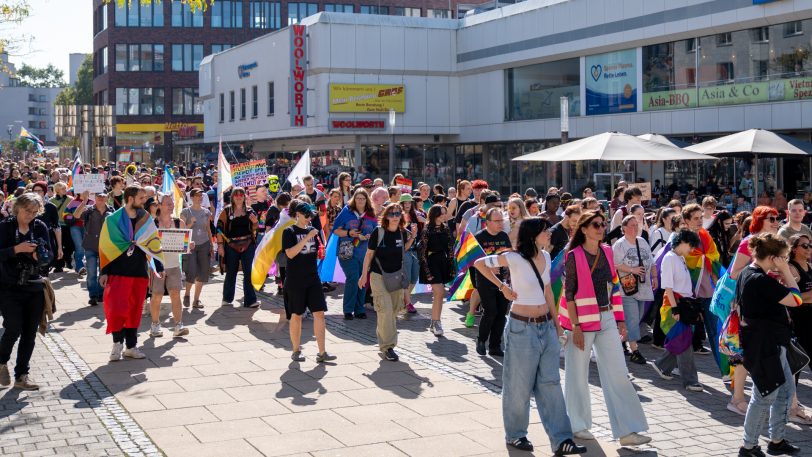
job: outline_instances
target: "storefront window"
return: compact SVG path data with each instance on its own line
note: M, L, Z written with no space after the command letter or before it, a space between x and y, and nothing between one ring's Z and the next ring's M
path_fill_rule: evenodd
M568 97L570 116L578 116L580 112L580 66L579 59L575 58L560 61L515 68L505 70L506 90L506 99L507 103L505 116L505 120L521 120L555 118L560 117L560 98L564 96Z
M686 40L643 47L643 62L644 110L672 109L768 102L812 99L812 62L810 58L812 43L804 30L812 27L812 19L719 34Z
M466 179L470 181L477 179L484 179L484 176L482 167L483 145L461 145L456 147L455 168L455 175L461 179Z

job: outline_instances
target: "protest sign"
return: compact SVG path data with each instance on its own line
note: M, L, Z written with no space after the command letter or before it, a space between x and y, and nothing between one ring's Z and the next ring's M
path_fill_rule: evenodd
M165 253L173 253L188 254L190 251L191 233L193 232L189 229L159 229L158 231L161 242L161 251Z
M73 183L74 195L79 195L86 191L90 194L106 193L105 180L105 174L89 174L78 173L73 178Z
M411 194L412 190L412 180L404 177L397 177L395 180L395 184L401 188L402 193L406 193Z

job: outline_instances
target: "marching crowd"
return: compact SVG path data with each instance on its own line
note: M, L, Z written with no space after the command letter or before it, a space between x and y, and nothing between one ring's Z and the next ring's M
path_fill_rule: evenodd
M224 277L221 306L234 306L238 270L242 270L243 307L258 308L257 291L273 281L285 304L294 361L306 360L300 344L303 318L312 317L319 363L336 360L325 348L325 295L335 290L336 270L343 272L343 319L367 319L367 309L374 309L380 357L397 362L398 315L417 313L411 296L418 282L432 293L430 333L443 336L442 311L451 296L464 299L466 328L478 325L477 354L503 359L502 400L506 443L519 450L534 450L526 436L533 397L556 456L587 452L572 439L592 440L592 407L588 384L590 360L596 363L613 435L623 447L648 444L647 421L626 364L648 364L663 380L678 376L687 392L701 392L694 356L713 356L725 382L733 383L728 409L745 417L739 456L763 456L758 437L768 432L767 454L776 455L801 452L784 438L786 422L812 424L795 393L799 373L809 363L812 335L799 330L812 324L812 231L806 224L808 202L792 199L778 208L712 194L690 203L680 200L644 202L642 190L621 181L612 201L604 206L587 187L577 196L552 187L542 195L534 189L504 198L481 180L460 180L451 188L423 183L404 188L399 174L388 187L381 179L354 181L352 175L340 172L333 182L317 182L311 175L290 186L273 174L260 186L226 188L218 209L217 171L213 168L167 166L164 170L133 164L74 165L72 170L54 162L1 162L4 194L0 218L0 307L5 331L0 340L0 385L32 390L39 387L29 376L29 363L43 315L55 311L50 277L72 270L85 279L89 306L102 304L113 343L110 361L145 358L137 344L145 302L150 315L149 337L161 337L160 304L166 294L171 302L173 338L190 335L183 322L184 308L205 309L201 294L217 264ZM161 252L161 230L190 229L189 248L182 252ZM71 183L77 173L105 174L105 192L76 194ZM663 352L649 362L638 348L645 344ZM16 341L20 341L12 380L8 365ZM751 399L746 399L744 387L748 374L753 383ZM564 388L559 380L559 358L564 358ZM325 265L333 265L330 277L325 279Z

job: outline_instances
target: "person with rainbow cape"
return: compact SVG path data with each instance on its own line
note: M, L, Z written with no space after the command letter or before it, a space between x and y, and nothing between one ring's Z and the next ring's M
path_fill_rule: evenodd
M163 261L160 240L156 226L144 207L146 192L139 186L133 185L125 188L123 196L125 205L106 218L103 224L99 239L99 256L101 272L99 283L104 290L103 300L107 327L106 333L112 333L114 343L109 360L117 361L124 357L142 360L145 356L137 347L137 330L141 320L142 310L149 282L148 264L151 264L153 258Z

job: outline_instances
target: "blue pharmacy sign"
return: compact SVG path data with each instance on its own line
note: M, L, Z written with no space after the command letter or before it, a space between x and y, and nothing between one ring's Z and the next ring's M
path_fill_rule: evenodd
M593 115L632 112L637 111L637 54L635 49L621 51L589 56L585 58L586 104L586 115Z

